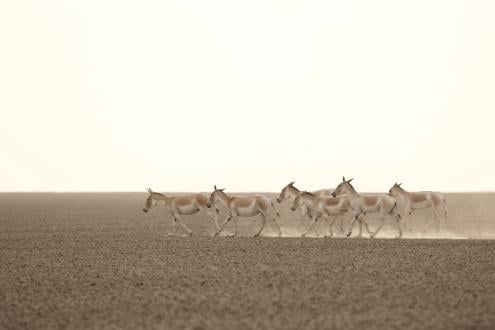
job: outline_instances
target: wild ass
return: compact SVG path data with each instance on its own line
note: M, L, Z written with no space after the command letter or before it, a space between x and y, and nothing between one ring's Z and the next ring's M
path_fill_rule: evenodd
M173 217L173 231L175 232L175 224L178 219L180 224L187 232L190 237L193 233L182 221L181 215L192 215L203 209L207 211L207 215L214 221L217 231L219 227L218 222L218 215L219 211L216 207L214 213L206 206L208 199L206 195L201 193L175 196L167 196L158 192L154 192L149 188L147 188L149 195L145 203L143 210L146 214L151 209L158 205L163 205L166 209ZM174 233L168 233L171 234L176 234Z
M284 200L289 199L293 202L302 192L294 186L294 181L286 185L282 190L280 194L276 199L279 204L283 202ZM311 211L303 202L299 207L301 212L301 221L303 221L306 216L313 218ZM321 197L326 196L331 197L333 190L329 189L320 189L322 190L313 191L312 194ZM341 221L341 228L343 231L342 223Z
M448 214L445 196L439 192L428 191L414 192L409 192L401 187L402 183L398 184L397 182L389 189L389 195L402 202L403 204L404 210L402 218L405 221L408 216L412 214L413 211L418 209L433 208L432 217L426 229L427 230L435 220L442 220L444 221L448 219Z
M278 236L281 237L281 229L275 218L271 213L270 206L275 211L277 216L279 216L279 214L270 198L264 195L260 194L242 197L232 197L226 194L223 189L217 189L215 184L214 190L211 194L206 206L209 208L219 202L228 208L228 214L226 219L217 231L214 236L217 236L222 230L227 223L234 218L234 225L235 227L233 237L237 236L237 225L239 216L246 217L252 217L259 214L262 219L262 225L258 232L253 237L258 237L264 228L266 221L266 219L269 215L278 228Z
M329 226L329 235L325 235L325 237L331 237L334 235L333 230L333 225L336 219L330 216L336 215L340 215L346 212L350 207L346 198L342 197L320 196L304 191L299 194L294 200L290 209L294 211L299 207L305 206L310 210L313 215L313 221L306 231L300 236L305 237L321 217L325 218ZM339 221L341 222L340 226L343 227L343 218Z
M395 219L397 223L399 234L398 238L402 237L402 231L400 222L401 220L400 216L397 211L397 202L393 197L386 195L359 195L350 182L354 179L346 180L343 176L343 181L339 184L333 193L334 197L345 192L345 197L348 201L351 209L352 219L350 230L347 236L349 237L352 233L353 225L358 219L360 215L364 215L371 213L379 212L380 214L381 223L372 235L370 231L365 216L360 222L359 238L361 237L362 229L362 222L364 221L367 230L371 238L375 237L383 226L385 219L385 215L389 215Z

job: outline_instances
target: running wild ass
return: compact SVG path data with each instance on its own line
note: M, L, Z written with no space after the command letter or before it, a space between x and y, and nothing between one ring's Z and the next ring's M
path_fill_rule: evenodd
M169 233L169 235L175 234L175 224L178 219L180 224L187 232L190 237L193 233L182 221L181 215L191 215L196 213L201 210L206 210L207 214L214 221L217 231L219 227L218 222L218 215L219 211L216 207L214 214L207 206L208 199L206 195L201 193L175 196L167 196L157 192L153 192L150 188L146 188L149 194L142 212L146 213L157 205L161 205L165 207L168 212L173 216L173 233Z
M284 187L279 195L276 200L280 205L284 200L289 199L293 202L302 192L294 186L294 181L288 184ZM320 189L322 190L313 191L312 194L320 197L327 196L331 197L333 190L329 189ZM301 204L300 209L302 218L301 219L302 222L307 215L311 218L313 217L310 210L305 204Z
M322 216L327 222L329 226L329 234L324 237L331 237L334 235L333 230L333 225L336 219L331 216L344 214L349 208L349 204L346 198L342 197L316 196L315 194L304 191L299 194L294 200L290 209L294 211L299 207L305 206L310 210L313 215L313 220L310 226L301 236L304 238ZM343 228L343 218L341 218L340 223L341 228Z
M402 202L403 203L404 211L402 216L404 221L415 210L420 209L433 208L432 217L425 231L429 228L436 219L438 227L441 219L444 223L448 218L448 214L445 196L439 192L426 191L418 192L409 192L401 187L402 183L396 183L389 189L389 195Z
M228 214L226 219L217 231L214 236L216 236L221 232L225 225L233 219L235 227L233 237L237 236L237 225L239 216L244 217L252 217L259 214L262 219L262 225L258 232L253 237L258 237L263 230L266 223L266 218L269 216L278 228L278 236L281 237L281 229L272 213L274 211L278 217L279 214L270 198L262 194L258 194L250 196L236 197L232 197L226 194L223 189L218 189L215 184L214 190L211 194L206 206L209 208L219 202L223 204L228 209Z
M362 195L358 193L350 183L354 179L346 180L343 176L343 181L339 184L333 193L334 198L339 194L345 194L345 197L349 203L351 209L352 219L350 230L347 236L349 237L352 233L353 225L358 219L360 215L365 215L369 213L374 213L379 212L381 223L372 235L369 229L366 218L359 219L360 224L359 237L361 237L362 229L362 222L364 221L367 230L371 238L375 237L383 226L385 219L385 215L388 215L395 219L397 224L399 234L397 238L402 237L401 218L397 211L397 203L395 199L388 195Z

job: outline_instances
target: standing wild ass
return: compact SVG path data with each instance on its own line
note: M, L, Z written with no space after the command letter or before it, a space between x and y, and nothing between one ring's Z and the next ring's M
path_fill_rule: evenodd
M178 219L180 224L187 232L190 237L193 233L182 221L181 215L192 215L203 209L207 211L207 215L214 220L216 227L218 231L218 215L219 211L216 207L214 214L206 207L208 198L203 194L200 193L176 196L167 196L160 193L154 192L149 188L147 188L149 195L145 203L143 210L146 214L151 209L158 205L163 205L166 209L173 217L173 231L175 232L175 224ZM174 233L168 233L171 234L176 234Z
M237 225L239 216L246 217L252 217L259 214L262 219L262 225L258 232L253 237L258 237L264 228L267 216L270 216L278 228L278 236L281 237L281 229L274 216L270 211L271 207L278 217L279 214L270 198L264 195L260 194L242 197L232 197L226 194L223 189L217 189L215 184L214 190L211 194L206 206L209 208L219 202L228 208L228 215L226 219L214 235L217 236L228 222L233 219L235 227L233 237L237 236Z
M400 201L404 204L403 220L405 221L408 216L412 214L413 211L418 209L433 208L432 217L425 231L428 229L435 220L440 221L440 219L444 221L448 219L446 200L445 196L439 192L426 191L418 192L409 192L401 187L402 183L398 184L396 183L389 189L389 195ZM438 226L439 222L437 222Z
M354 179L346 180L343 176L343 181L339 184L333 193L334 198L339 194L344 193L346 198L350 204L352 219L350 230L347 236L349 237L352 233L353 226L355 222L361 214L365 215L369 213L379 212L381 221L380 225L372 235L370 231L365 216L363 220L359 220L360 224L359 237L361 237L362 229L362 222L364 221L367 230L371 238L375 237L383 226L385 219L385 215L389 215L395 219L397 223L399 234L398 238L402 237L402 231L400 222L401 220L400 216L397 211L397 203L395 199L388 195L359 195L350 182Z
M333 230L333 225L336 219L330 216L336 215L340 215L346 212L349 208L349 204L346 198L342 197L320 196L304 191L299 194L294 200L290 209L294 211L299 207L305 206L310 210L313 215L313 220L310 226L301 236L305 237L321 217L325 218L329 226L329 235L325 235L325 237L331 237L334 235ZM340 218L340 225L343 229L343 218Z

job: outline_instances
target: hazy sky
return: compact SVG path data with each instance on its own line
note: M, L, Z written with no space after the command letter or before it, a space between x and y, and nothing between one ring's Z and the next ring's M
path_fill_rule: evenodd
M453 0L391 1L211 1L105 1L1 1L0 5L0 191L94 191L143 190L148 186L160 191L210 191L214 183L231 191L275 191L294 179L301 188L313 189L335 186L343 175L354 177L357 190L386 191L397 179L407 188L444 191L495 190L494 120L495 116L495 1Z

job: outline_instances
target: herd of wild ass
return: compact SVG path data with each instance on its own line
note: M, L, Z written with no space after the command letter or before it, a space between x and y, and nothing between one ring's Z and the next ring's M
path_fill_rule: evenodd
M334 233L335 216L348 213L350 221L347 232L344 227L344 218L340 217L340 230L347 233L347 237L351 236L354 223L359 222L359 237L361 237L363 224L371 238L375 237L384 225L386 216L390 217L395 221L398 231L397 239L402 236L401 222L406 223L406 218L416 209L431 208L433 212L430 225L435 221L445 221L447 217L447 209L445 196L438 192L409 192L396 183L392 186L387 194L361 194L356 191L350 182L354 179L346 180L344 176L341 183L333 190L327 189L310 192L302 191L295 187L293 181L285 186L276 200L279 204L288 199L293 204L289 207L293 211L299 210L303 220L307 215L311 220L311 224L302 235L304 237L310 232L319 219L325 219L329 227L329 233L324 237L332 237ZM272 221L277 228L279 238L282 233L278 221L280 215L272 200L268 196L261 194L254 194L250 196L231 196L215 186L209 197L205 194L201 193L173 196L169 196L155 192L148 188L149 195L142 210L146 212L158 205L162 205L173 216L173 230L177 221L186 230L188 235L192 235L192 231L183 222L182 215L192 215L204 209L215 224L216 228L216 237L232 219L234 223L234 232L232 236L237 236L237 225L239 217L253 217L259 215L262 220L262 226L253 237L258 237L262 232L268 219ZM370 213L378 213L380 221L378 227L373 233L370 229L366 217ZM228 213L227 217L220 226L218 222L219 204L223 204ZM399 213L399 205L403 211Z

